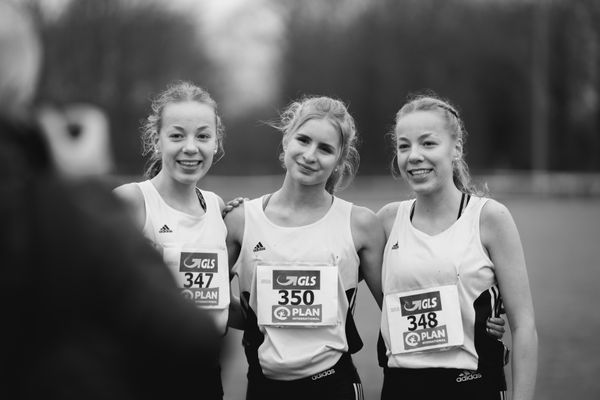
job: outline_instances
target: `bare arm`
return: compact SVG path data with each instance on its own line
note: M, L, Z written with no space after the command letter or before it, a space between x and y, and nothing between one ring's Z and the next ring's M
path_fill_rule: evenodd
M130 215L132 216L135 226L141 231L144 225L146 216L145 202L141 191L138 186L132 183L128 183L113 189L113 194L115 195L125 203Z
M236 262L240 253L243 237L245 221L244 220L244 208L242 204L226 214L224 220L228 231L226 241L227 246L230 272L230 279L233 279L232 269ZM229 326L236 329L244 330L245 320L239 298L232 295L229 310Z
M381 270L383 254L383 250L385 243L385 236L383 228L380 222L372 211L364 207L353 206L352 213L352 234L360 261L359 269L377 304L381 309L383 297L381 279Z
M481 218L481 234L482 242L495 266L495 270L508 318L513 340L512 380L513 384L512 393L512 400L529 400L533 399L537 370L537 354L538 344L533 305L529 284L524 254L518 231L511 214L505 206L491 199L484 207Z

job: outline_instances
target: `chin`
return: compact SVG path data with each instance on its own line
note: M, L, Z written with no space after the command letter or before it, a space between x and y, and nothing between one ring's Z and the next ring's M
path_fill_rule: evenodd
M195 175L187 175L181 176L181 175L176 178L177 181L183 184L194 184L194 185L204 176L202 175L197 174Z

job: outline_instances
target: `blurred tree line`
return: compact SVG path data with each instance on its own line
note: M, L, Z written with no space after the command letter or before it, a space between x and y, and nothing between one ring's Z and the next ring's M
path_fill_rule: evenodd
M361 173L387 174L393 150L383 136L392 129L396 112L410 94L431 90L454 103L461 110L468 132L467 157L473 170L532 169L600 171L600 3L596 0L486 0L304 0L268 0L264 3L278 10L285 21L285 46L282 54L280 95L271 104L233 118L223 115L227 130L226 158L216 166L215 173L231 174L278 173L277 148L280 137L259 121L277 119L277 111L302 94L326 94L346 100L361 132ZM207 88L219 102L219 82L227 78L219 75L218 66L212 65L196 29L197 21L190 14L168 11L157 2L126 0L80 0L69 2L66 10L53 19L40 14L46 49L46 70L41 86L42 99L57 102L77 99L94 102L106 109L112 121L113 146L120 173L142 172L138 126L149 110L149 97L174 79L190 79ZM44 0L29 0L34 8Z

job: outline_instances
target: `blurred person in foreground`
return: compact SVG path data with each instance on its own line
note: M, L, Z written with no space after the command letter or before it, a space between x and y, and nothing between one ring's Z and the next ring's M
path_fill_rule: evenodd
M0 0L0 219L3 225L0 241L2 281L0 289L3 319L0 380L3 396L19 399L146 399L197 396L212 378L206 372L213 370L217 359L219 335L210 318L182 299L160 257L143 238L108 190L92 182L65 182L53 168L53 157L32 116L31 107L41 62L40 41L27 14L11 2Z
M457 110L446 101L434 96L425 95L412 98L397 112L393 137L397 170L415 193L415 199L389 203L378 212L385 231L387 242L384 250L382 276L384 298L382 310L381 332L386 346L380 346L380 364L385 368L381 400L401 397L425 399L454 398L468 400L504 400L506 388L504 373L505 349L502 343L490 335L485 321L491 317L498 317L504 304L513 340L512 381L512 400L531 400L534 394L537 366L537 334L524 254L516 225L508 209L500 203L488 197L472 183L463 152L466 130Z

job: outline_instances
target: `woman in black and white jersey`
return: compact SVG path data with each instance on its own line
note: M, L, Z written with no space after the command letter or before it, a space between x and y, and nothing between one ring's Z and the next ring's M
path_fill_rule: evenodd
M381 330L385 345L380 354L380 362L384 368L383 400L404 396L425 399L453 398L470 399L504 399L506 387L503 370L505 353L503 344L486 333L486 320L490 317L498 317L504 303L513 339L512 399L529 400L533 398L537 365L537 339L532 302L523 251L516 226L507 208L498 202L487 198L472 184L463 155L465 131L457 110L447 102L431 96L419 96L408 102L397 113L393 139L399 173L415 193L415 199L387 204L378 213L386 233L382 278L384 295Z
M280 158L286 170L281 188L274 192L246 202L225 217L228 230L228 248L232 273L239 277L241 304L245 315L244 346L249 365L247 399L281 398L292 399L362 399L362 385L349 355L363 347L352 317L359 279L363 277L379 305L381 301L381 281L380 274L384 232L374 213L366 208L354 205L335 196L344 179L352 178L358 165L358 154L355 148L357 133L353 119L341 101L327 97L307 97L291 104L283 114L278 127L283 134L283 152Z

